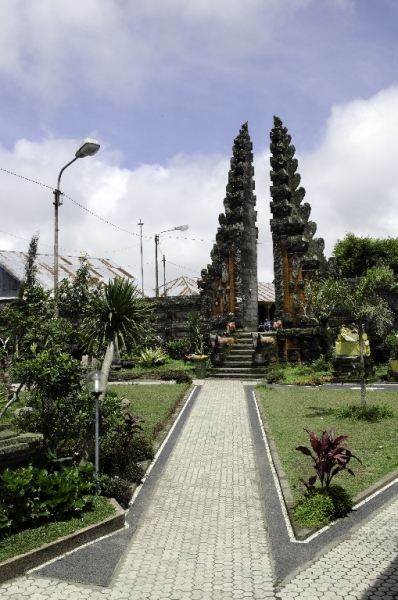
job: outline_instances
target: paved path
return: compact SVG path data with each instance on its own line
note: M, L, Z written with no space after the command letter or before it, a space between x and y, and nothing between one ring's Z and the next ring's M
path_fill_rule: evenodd
M243 383L230 381L207 381L194 404L182 431L156 484L150 501L110 584L106 587L89 586L41 576L36 572L0 586L0 598L18 600L144 599L159 600L206 600L250 598L286 598L363 600L372 598L398 599L397 541L398 537L398 500L393 501L369 521L304 567L279 589L275 588L265 520L255 465L255 449L251 434Z

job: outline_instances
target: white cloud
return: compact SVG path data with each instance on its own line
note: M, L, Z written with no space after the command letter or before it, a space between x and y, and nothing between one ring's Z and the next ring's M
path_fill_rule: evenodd
M89 210L122 229L117 229L90 214L66 198L60 210L60 246L64 254L86 251L93 256L105 256L140 276L139 219L143 220L145 288L148 292L154 288L154 235L182 224L189 224L188 232L167 232L161 236L160 250L166 255L166 279L170 280L184 274L195 277L210 261L210 252L218 225L218 215L224 210L223 203L228 176L230 155L177 155L164 164L143 164L134 169L120 168L116 163L117 158L104 147L94 157L78 160L63 173L61 184L62 191ZM398 195L396 133L398 129L398 87L394 86L366 100L358 100L334 107L325 128L324 136L318 148L310 154L302 156L298 147L299 172L307 192L306 199L312 206L312 218L318 225L317 236L325 238L327 255L331 253L334 243L348 232L376 237L397 236ZM73 156L79 140L49 140L34 142L24 139L17 142L12 150L0 149L0 167L50 186L43 187L0 171L2 212L1 231L28 239L40 230L40 252L53 253L53 193L59 171ZM258 258L260 281L273 280L272 242L269 226L270 210L269 150L257 154L254 148L259 237ZM26 250L27 242L0 232L0 249Z
M311 154L299 159L299 170L302 176L302 183L308 192L306 198L312 206L312 217L318 224L317 236L326 238L328 253L332 251L335 242L350 231L358 235L376 237L398 236L396 225L398 212L398 181L396 176L398 160L398 153L396 140L398 128L398 86L393 86L366 100L355 100L344 105L335 106L327 123L324 136L318 149Z
M130 99L138 98L146 85L153 80L170 83L183 77L187 68L204 67L210 71L259 54L264 47L270 49L276 23L282 18L293 18L294 13L315 0L220 0L216 2L212 0L136 0L132 3L121 0L70 0L66 3L60 0L40 0L39 4L28 1L0 0L1 13L7 16L7 25L0 30L0 72L4 78L25 92L34 95L52 106L63 105L71 98L78 82L90 102L90 92L122 103L124 95Z

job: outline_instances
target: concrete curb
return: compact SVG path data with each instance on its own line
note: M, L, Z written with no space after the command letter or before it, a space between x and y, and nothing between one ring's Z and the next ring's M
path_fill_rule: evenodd
M111 498L111 502L115 508L116 514L102 522L87 527L65 537L44 545L39 548L0 563L0 583L13 579L24 574L28 571L38 566L99 538L122 529L125 525L125 512L115 500Z
M295 520L293 512L296 502L293 496L279 457L276 446L271 433L261 401L256 394L256 401L264 429L274 465L279 481L283 497L292 529L297 540L302 541L320 529L320 528L309 529L300 527ZM381 490L390 483L398 478L398 469L396 469L385 476L380 480L353 498L353 509L355 510L356 505L362 502L375 493Z

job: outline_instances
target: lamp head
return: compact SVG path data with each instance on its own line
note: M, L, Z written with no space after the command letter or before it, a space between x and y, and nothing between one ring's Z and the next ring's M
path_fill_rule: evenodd
M87 375L86 380L86 384L88 389L93 395L97 394L101 394L105 388L103 379L103 375L101 371L97 370L93 370Z
M81 143L75 154L75 158L83 158L87 156L92 156L98 152L100 145L98 141L94 139L90 138L85 138Z
M174 230L184 231L188 230L189 226L187 225L180 225L182 226L178 226L174 227Z

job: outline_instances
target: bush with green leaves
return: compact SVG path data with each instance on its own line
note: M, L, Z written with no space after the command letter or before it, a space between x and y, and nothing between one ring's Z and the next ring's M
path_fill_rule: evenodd
M327 489L319 489L315 490L306 497L299 501L294 511L294 516L301 527L317 527L325 525L336 519L345 517L352 509L353 504L351 497L345 489L340 486L332 485Z
M101 495L106 497L113 498L125 509L127 509L133 495L131 483L126 479L115 476L111 477L107 475L103 475L100 479L100 485Z
M265 378L268 384L280 383L283 382L285 378L285 375L283 371L278 369L271 369L266 373Z
M190 352L190 341L186 338L176 340L171 340L165 343L165 348L169 356L173 359L177 360L182 359L183 361Z
M158 366L165 365L167 358L167 356L163 350L159 348L155 349L148 348L142 351L137 361L138 365L143 368L152 368Z
M153 449L151 443L142 435L141 418L132 416L128 413L126 413L122 422L108 430L105 435L100 438L100 464L101 472L107 475L122 477L134 482L140 482L144 473L142 469L137 463L153 458Z
M14 469L6 469L0 476L0 531L6 532L10 528L15 529L32 526L47 520L62 519L69 515L80 513L91 501L90 496L94 491L95 485L93 464L88 464L81 467L71 467L61 466L56 470L49 470L31 466Z
M364 406L351 404L343 406L335 410L335 416L342 419L361 420L371 422L377 422L383 419L393 418L395 415L394 410L385 405L380 405Z

